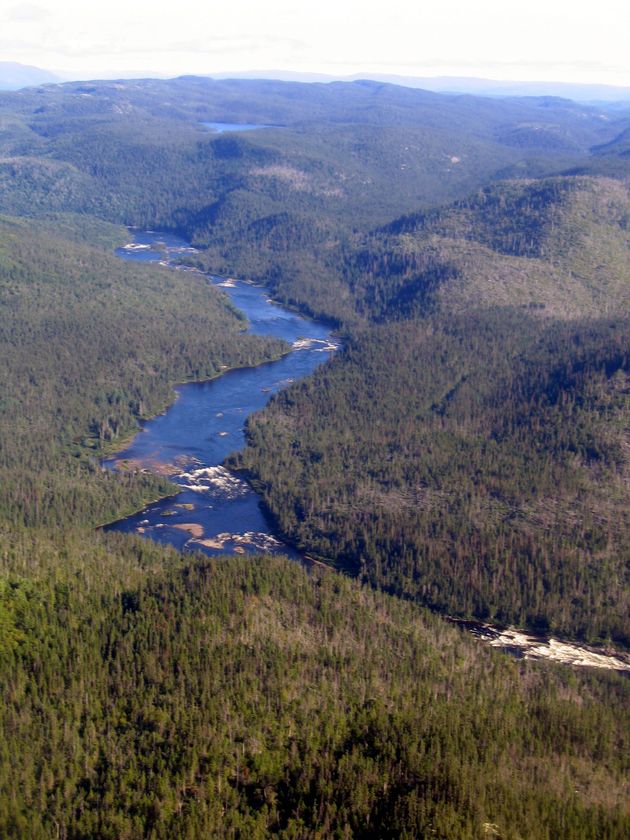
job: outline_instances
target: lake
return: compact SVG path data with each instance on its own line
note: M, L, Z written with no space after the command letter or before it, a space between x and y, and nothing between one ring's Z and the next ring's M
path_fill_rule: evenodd
M240 124L216 122L205 122L205 121L200 124L216 133L235 132L240 132L272 127L272 126L261 124Z

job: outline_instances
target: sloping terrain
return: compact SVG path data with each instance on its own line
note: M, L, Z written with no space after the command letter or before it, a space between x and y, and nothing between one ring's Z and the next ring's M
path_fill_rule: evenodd
M489 187L451 207L401 218L372 235L345 267L345 275L362 312L370 317L388 318L430 307L452 312L497 306L520 307L555 318L606 317L630 310L630 195L621 182L599 178L553 178L533 181L508 182Z
M305 217L270 217L250 227L251 237L243 244L238 240L224 247L213 246L197 259L200 264L249 274L269 284L279 298L349 325L358 320L386 321L434 312L463 312L495 306L513 306L535 314L563 319L614 316L629 309L628 264L630 204L627 187L622 181L599 177L568 176L498 182L452 204L407 215L367 233L345 234L324 221L309 225Z
M330 219L346 228L379 224L416 207L449 201L505 173L538 175L577 163L594 146L610 142L628 122L562 99L538 98L501 100L439 94L367 82L308 85L293 83L182 78L177 80L70 83L0 95L0 183L2 187L0 209L15 214L57 210L91 212L113 221L179 229L205 243L237 237L247 241L251 222L282 212ZM266 125L265 131L215 136L202 124L215 121ZM530 124L540 128L515 142L514 135ZM547 133L564 139L550 145Z
M103 248L124 242L125 231L99 221L72 217L33 221L1 217L0 222L0 351L2 356L0 418L0 516L8 522L57 524L87 520L95 525L165 489L164 483L154 486L148 477L124 477L100 472L92 456L101 454L104 447L136 430L139 418L157 413L173 399L172 383L183 380L210 378L218 373L223 365L236 366L263 361L282 351L282 343L243 335L243 323L201 276L126 264Z
M0 95L0 209L15 214L0 219L0 835L14 838L251 838L405 837L613 840L628 835L628 682L614 674L591 674L515 660L485 648L422 607L561 633L593 642L630 646L628 560L630 553L630 360L628 207L622 141L628 118L552 98L495 100L431 94L372 83L307 85L186 79L75 83ZM241 319L198 274L124 264L110 253L126 234L111 222L177 229L208 248L193 259L206 268L264 279L279 298L336 320L343 332L344 348L312 377L283 391L249 424L249 447L231 462L248 471L282 531L310 552L359 580L277 559L185 557L144 540L100 533L94 527L170 491L161 478L102 472L97 459L171 399L173 382L212 376L226 365L257 364L281 352L283 345L244 334ZM265 130L216 135L202 122L265 123ZM541 176L568 170L604 171L614 179Z
M619 183L581 178L495 186L447 209L404 218L362 240L334 281L347 289L340 306L317 290L314 303L333 315L356 310L347 347L331 366L279 396L249 425L250 447L234 462L251 472L283 531L306 548L391 590L411 595L442 610L535 626L586 638L630 643L628 569L630 551L628 431L630 427L630 245L627 192ZM296 282L293 293L310 288Z
M187 559L141 540L98 540L69 535L45 539L32 533L3 543L5 573L0 594L0 663L4 700L0 710L0 833L8 837L48 838L58 832L69 838L303 837L434 836L464 840L489 836L612 840L626 834L630 817L623 783L627 765L628 682L614 675L579 675L506 659L417 608L332 575L309 575L294 563L276 558Z

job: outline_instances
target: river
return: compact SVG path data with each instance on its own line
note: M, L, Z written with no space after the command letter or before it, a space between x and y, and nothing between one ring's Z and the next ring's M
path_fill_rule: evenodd
M208 282L221 288L248 320L248 331L258 335L280 338L292 345L292 351L278 360L255 367L231 370L211 381L181 385L176 388L177 398L167 412L145 423L129 447L102 463L112 469L133 468L166 475L182 489L176 496L162 500L131 516L107 526L106 530L138 533L181 550L198 550L208 554L281 553L299 560L300 554L279 539L253 490L240 477L221 466L226 456L245 446L244 423L249 414L262 408L279 389L306 376L327 359L337 346L327 325L306 319L273 303L265 289L242 281L207 275ZM134 232L134 241L116 252L124 260L157 262L177 268L177 258L195 251L185 241L173 235L153 232Z
M249 368L228 371L215 380L177 386L177 401L162 415L145 423L131 445L102 464L111 469L132 468L166 475L182 489L176 496L164 499L127 518L106 526L106 530L135 533L182 550L197 550L212 555L259 553L283 554L297 560L306 559L277 535L256 494L244 480L221 465L227 455L245 446L244 423L248 415L263 408L274 392L310 374L338 348L327 325L306 319L273 303L265 289L243 281L207 275L208 282L222 288L235 306L247 316L251 333L285 339L294 349L280 360ZM603 668L630 674L630 655L477 622L450 619L483 642L522 658L551 660L569 665ZM151 232L134 232L134 241L116 252L123 260L154 261L177 269L177 258L195 251L187 242L173 235Z

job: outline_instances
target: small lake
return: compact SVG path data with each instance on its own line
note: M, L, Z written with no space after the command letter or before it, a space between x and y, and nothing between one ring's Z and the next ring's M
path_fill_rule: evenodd
M216 133L235 132L243 132L272 127L272 126L261 124L240 124L216 122L205 122L205 121L200 124Z
M208 282L221 288L248 318L248 331L257 335L281 338L293 346L293 350L281 359L255 367L232 370L211 381L181 385L176 388L177 398L166 413L145 423L129 447L102 463L112 469L138 469L166 475L182 489L177 495L151 505L141 512L107 526L106 530L135 533L182 550L199 550L209 554L252 553L281 553L298 560L298 552L280 541L261 507L257 494L240 477L221 466L226 456L245 445L244 426L248 415L263 408L273 394L295 381L307 376L337 349L329 326L303 318L272 302L265 289L240 280L208 276ZM116 253L125 260L158 262L174 267L178 257L195 251L189 244L175 236L152 232L134 232L134 240Z

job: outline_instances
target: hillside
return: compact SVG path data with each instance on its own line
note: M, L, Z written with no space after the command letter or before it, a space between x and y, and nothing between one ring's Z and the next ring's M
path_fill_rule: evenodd
M366 233L342 233L324 222L309 226L305 217L274 216L251 226L249 240L210 248L196 259L198 264L253 276L268 284L278 298L349 325L358 320L387 321L436 311L461 312L492 306L515 306L531 313L565 319L616 315L629 309L628 263L630 203L627 186L621 181L588 175L497 182L449 205L408 214Z
M0 222L0 348L2 356L0 419L0 519L10 525L90 522L95 525L167 489L166 483L144 476L117 476L97 470L96 459L104 448L138 428L138 419L155 414L174 398L172 385L180 380L211 378L225 365L234 366L259 362L279 354L283 344L243 334L243 323L201 276L125 264L108 250L125 242L126 231L96 220L68 217L31 221L1 217Z
M605 107L591 107L558 97L543 96L492 98L481 96L438 93L370 80L310 84L272 80L214 79L204 77L184 76L169 80L149 79L71 82L3 95L0 103L26 116L35 113L37 124L46 124L53 119L124 113L140 115L144 118L173 119L181 122L200 121L285 126L309 122L330 124L367 124L375 126L415 126L460 132L487 138L530 125L565 136L568 144L586 151L598 141L605 143L617 133ZM533 139L532 148L544 145Z
M614 675L595 677L510 661L413 606L332 575L310 575L291 562L272 558L184 559L144 541L33 537L3 543L5 582L0 592L0 662L4 699L0 712L0 831L6 837L128 838L374 836L484 838L490 824L501 837L613 840L627 832L630 816L623 786L627 765L628 682Z
M563 179L499 185L443 210L406 217L360 241L331 282L347 289L340 306L324 289L293 281L289 294L335 316L350 312L348 345L333 364L275 398L265 412L249 421L249 448L232 462L250 472L283 531L307 549L390 590L414 596L440 610L538 627L586 638L630 643L627 558L630 550L628 431L630 416L630 362L628 193L617 182Z
M369 228L416 208L453 200L496 178L536 176L577 164L595 146L611 142L627 125L627 119L558 98L500 99L439 94L371 82L316 84L189 78L165 81L151 80L63 84L0 95L0 209L7 213L28 214L55 211L89 212L115 222L176 229L201 243L224 246L237 237L244 243L252 238L252 225L283 213L331 223L338 229ZM202 124L213 121L267 125L261 131L216 135Z
M192 78L74 83L0 94L0 331L0 836L20 840L390 837L454 840L616 840L630 833L627 791L629 684L623 677L512 659L451 626L439 613L517 624L598 644L630 648L630 315L630 207L623 160L627 115L554 98L500 99L436 94L370 82L316 85ZM173 490L163 476L102 470L98 461L172 400L174 383L213 377L227 367L260 364L284 352L284 343L247 334L243 319L199 273L123 262L112 251L127 238L123 223L180 231L203 249L184 260L200 268L265 281L274 297L336 322L343 347L312 376L283 389L248 424L248 447L228 460L250 478L281 531L318 561L308 571L284 558L186 556L142 538L105 533L97 527ZM261 124L259 131L217 133L206 122Z
M605 317L630 310L630 198L627 188L616 180L588 178L556 178L531 181L509 182L488 187L449 208L403 217L375 234L361 247L344 272L362 311L372 317L395 317L409 309L427 307L452 312L492 306L515 306L556 318Z

